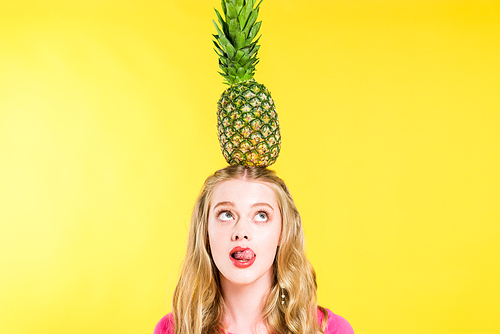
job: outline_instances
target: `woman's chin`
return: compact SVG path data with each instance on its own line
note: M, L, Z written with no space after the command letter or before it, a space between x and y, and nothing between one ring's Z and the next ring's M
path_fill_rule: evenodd
M259 283L264 283L262 284L270 285L272 281L271 276L272 272L270 271L262 273L257 273L250 270L238 270L237 272L221 273L220 277L222 281L228 285L240 286L241 287Z

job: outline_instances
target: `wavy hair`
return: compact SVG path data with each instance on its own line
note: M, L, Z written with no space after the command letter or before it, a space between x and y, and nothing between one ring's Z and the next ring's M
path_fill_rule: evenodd
M235 165L219 170L207 178L198 197L193 210L188 236L187 251L180 274L179 280L174 292L172 307L175 325L175 334L223 334L224 330L221 324L224 307L219 278L219 272L212 258L208 241L208 222L211 198L217 185L227 180L240 179L265 183L273 189L276 195L282 218L281 240L273 266L273 281L263 308L262 316L269 332L277 334L302 334L323 333L327 318L327 311L317 305L317 287L315 271L305 255L304 235L300 215L285 183L273 171L266 168ZM318 308L324 315L321 325L317 321L317 312ZM281 304L281 294L285 294L285 303Z

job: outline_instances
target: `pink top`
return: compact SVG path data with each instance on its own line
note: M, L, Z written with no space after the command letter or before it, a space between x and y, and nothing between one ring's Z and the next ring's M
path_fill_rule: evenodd
M335 314L328 309L326 309L328 313L328 317L326 326L324 334L355 334L351 326L345 319L340 316ZM172 313L169 313L161 319L155 327L154 334L175 334L174 325L174 319ZM323 313L318 309L317 318L319 324L323 319Z

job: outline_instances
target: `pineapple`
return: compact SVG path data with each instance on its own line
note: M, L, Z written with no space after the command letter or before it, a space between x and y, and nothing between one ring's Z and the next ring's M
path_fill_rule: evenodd
M237 164L242 165L267 167L275 162L279 154L281 145L281 138L278 118L274 102L267 88L254 80L255 66L258 62L257 53L259 49L258 41L260 37L254 40L261 26L261 21L256 22L259 10L260 3L255 7L256 0L222 0L222 8L225 20L217 10L215 10L220 27L214 22L217 32L214 42L219 59L220 72L229 86L222 94L218 102L218 136L223 154L227 162L231 165Z

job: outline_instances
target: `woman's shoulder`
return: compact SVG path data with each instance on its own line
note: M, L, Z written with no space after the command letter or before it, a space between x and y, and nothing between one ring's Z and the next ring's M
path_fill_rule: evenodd
M157 323L157 324L154 330L154 334L173 334L175 333L174 320L173 315L174 314L170 313L166 315Z
M323 308L327 313L327 320L324 334L354 334L352 327L349 322L339 315L335 314L329 309ZM317 316L319 324L323 321L324 315L322 311L319 308L318 311Z

